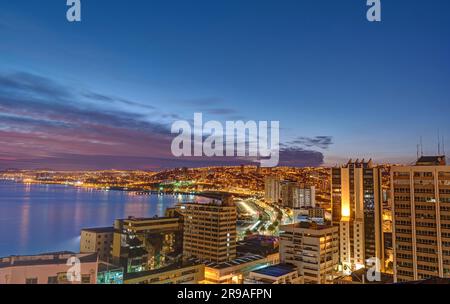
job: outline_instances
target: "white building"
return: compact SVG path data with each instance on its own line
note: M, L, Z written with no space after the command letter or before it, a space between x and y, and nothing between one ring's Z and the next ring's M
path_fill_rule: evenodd
M313 186L302 186L300 187L296 187L294 190L294 198L293 209L306 209L313 208L316 206L315 199L315 187Z
M338 273L337 272L339 260L339 228L336 226L322 225L312 222L304 222L295 224L280 226L280 262L296 265L300 276L302 276L305 284L324 284L331 283Z

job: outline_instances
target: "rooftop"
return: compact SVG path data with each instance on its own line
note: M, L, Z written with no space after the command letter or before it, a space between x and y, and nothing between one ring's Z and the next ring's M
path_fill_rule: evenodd
M146 271L131 273L125 273L124 276L124 280L136 279L137 278L149 276L159 274L176 270L190 267L202 264L203 263L197 263L194 261L189 261L185 262L181 262L175 263L165 267L157 269Z
M233 260L226 262L219 263L207 261L199 259L195 259L189 260L194 263L201 264L205 264L206 267L208 267L216 269L224 269L229 267L233 267L260 260L265 259L265 257L258 255L251 255L249 256L248 256L237 258Z
M25 256L12 256L8 257L0 258L0 268L20 266L48 265L66 264L69 258L73 257L77 257L81 263L93 263L98 261L97 253L81 254L77 254L72 252L64 251L63 252L45 253L45 254Z
M416 281L411 281L399 283L396 284L431 284L436 285L434 284L445 285L450 284L450 279L448 278L444 278L434 277L436 278L432 278Z
M416 165L417 166L431 166L446 165L446 159L445 155L440 155L442 156L422 156L417 160Z
M343 168L355 167L356 168L364 168L368 169L373 168L373 163L372 159L369 159L369 161L365 161L365 159L362 159L361 161L358 159L355 160L357 161L352 161L354 160L350 159L347 164L343 165Z
M299 229L300 228L306 229L321 230L336 227L331 225L318 223L313 221L309 221L307 222L299 222L292 224L287 225L283 225L281 229L284 230L295 228Z
M277 278L288 274L296 271L296 267L292 265L288 264L279 264L271 266L270 266L257 270L251 272L254 273L268 276Z
M375 281L371 282L371 281L367 279L367 274L368 270L364 268L358 270L353 272L349 275L346 275L336 278L336 281L347 282L351 283L351 282L355 283L364 284L392 284L394 280L392 274L385 273L381 273L380 277L381 281Z
M112 227L101 227L87 228L83 228L82 231L90 232L95 233L113 233L114 231L114 227L110 226Z
M279 241L277 237L257 235L259 236L252 236L238 242L236 250L238 255L255 255L266 256L270 254L278 253Z

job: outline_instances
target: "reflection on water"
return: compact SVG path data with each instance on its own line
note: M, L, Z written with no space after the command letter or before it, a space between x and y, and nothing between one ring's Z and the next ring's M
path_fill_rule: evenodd
M90 227L111 226L115 218L125 218L129 216L142 217L164 216L165 209L173 206L177 203L195 201L204 202L208 199L187 195L157 195L141 196L130 193L117 191L103 191L77 188L61 185L27 185L4 181L0 181L0 256L34 254L45 252L65 250L79 251L79 236L81 228Z

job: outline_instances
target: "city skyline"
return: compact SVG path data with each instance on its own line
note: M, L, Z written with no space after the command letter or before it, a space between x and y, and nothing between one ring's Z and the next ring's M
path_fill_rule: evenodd
M0 4L0 143L0 170L10 168L37 169L155 169L248 164L240 158L176 158L171 155L170 144L174 136L170 132L170 124L177 119L191 120L194 112L202 112L208 120L278 120L281 127L280 166L328 166L345 163L351 158L372 158L377 164L390 162L408 164L415 162L416 146L422 137L424 154L435 155L438 151L438 131L446 147L450 148L450 127L448 123L450 92L449 84L450 21L445 17L450 5L447 1L436 1L432 4L414 1L383 1L383 21L371 24L365 19L366 1L341 2L330 1L285 1L282 6L272 1L259 1L257 7L249 1L198 1L195 6L179 1L169 4L164 1L140 2L130 5L107 1L83 2L83 20L77 24L66 22L66 1L30 2L9 2Z

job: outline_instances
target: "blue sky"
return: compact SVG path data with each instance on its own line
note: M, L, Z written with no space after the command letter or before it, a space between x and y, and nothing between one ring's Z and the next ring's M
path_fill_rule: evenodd
M425 154L437 154L437 130L446 137L446 145L450 150L450 22L448 1L382 0L382 23L369 23L366 19L366 0L281 0L208 0L180 1L170 0L132 1L82 0L82 23L66 22L66 0L30 0L12 1L0 0L0 130L2 134L0 150L0 167L95 167L99 158L112 157L99 166L109 168L119 160L133 168L152 162L155 167L168 165L166 126L178 118L192 119L194 111L202 111L209 119L280 120L283 143L304 143L295 147L298 153L291 157L306 158L299 164L335 164L350 158L373 158L379 162L410 162L414 159L419 136L423 137ZM327 139L327 145L316 145L317 135Z

